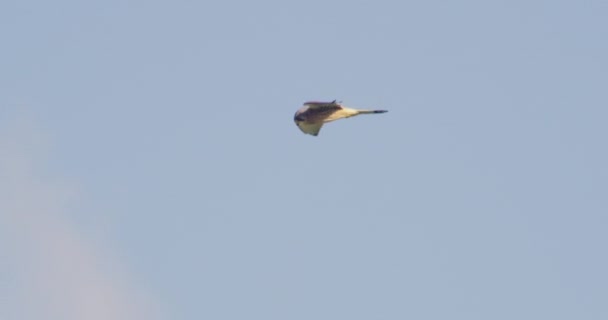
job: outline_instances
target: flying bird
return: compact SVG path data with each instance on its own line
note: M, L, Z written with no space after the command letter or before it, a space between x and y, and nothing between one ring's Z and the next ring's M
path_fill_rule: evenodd
M317 136L324 123L355 116L362 114L374 114L387 112L387 110L363 110L348 108L335 100L331 102L321 102L313 101L305 102L303 106L294 114L294 121L301 131L309 135Z

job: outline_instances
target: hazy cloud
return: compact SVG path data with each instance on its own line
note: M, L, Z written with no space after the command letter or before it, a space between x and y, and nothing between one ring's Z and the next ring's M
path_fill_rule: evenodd
M22 118L0 130L0 274L0 319L60 319L64 320L103 319L157 319L154 305L144 293L139 290L117 266L117 261L108 257L108 253L94 246L92 241L85 236L69 218L70 203L78 198L78 190L49 173L45 166L45 156L49 147L44 135L40 133L32 123Z

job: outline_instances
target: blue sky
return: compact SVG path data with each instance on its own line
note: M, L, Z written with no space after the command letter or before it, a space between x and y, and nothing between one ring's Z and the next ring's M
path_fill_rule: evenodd
M447 319L604 319L608 317L608 256L606 252L608 217L608 152L606 147L608 108L608 5L602 1L331 1L281 2L100 1L96 3L61 1L4 1L0 6L0 178L0 296L6 319ZM303 135L291 119L304 100L335 100L352 107L388 109L388 114L352 118L325 126L318 137Z

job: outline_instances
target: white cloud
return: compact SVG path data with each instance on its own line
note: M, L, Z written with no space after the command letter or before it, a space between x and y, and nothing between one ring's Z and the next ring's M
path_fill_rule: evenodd
M68 213L70 201L77 198L77 190L53 177L44 168L48 145L35 126L22 118L0 132L0 319L92 320L149 319L157 319L157 306L117 267L119 261L110 258L78 229L76 225L70 221Z

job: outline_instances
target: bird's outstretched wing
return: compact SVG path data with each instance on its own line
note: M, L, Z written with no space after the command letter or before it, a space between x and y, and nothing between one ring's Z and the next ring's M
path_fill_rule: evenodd
M297 122L297 125L302 132L315 136L317 136L319 133L323 124L323 122L316 122L312 123L304 122Z
M317 122L322 123L332 114L344 108L335 100L331 102L323 102L311 101L305 102L303 106L298 110L298 114L306 120L307 124L312 124Z
M340 104L335 100L334 100L330 102L308 101L306 102L302 105L306 106L311 109L337 109L342 108Z

